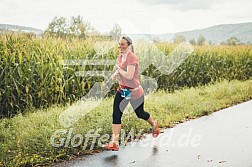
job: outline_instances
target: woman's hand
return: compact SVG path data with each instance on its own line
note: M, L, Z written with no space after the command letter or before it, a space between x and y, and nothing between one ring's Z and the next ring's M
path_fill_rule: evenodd
M116 69L119 73L120 68L121 69L119 65L118 64L114 65L116 66Z
M116 64L115 67L116 67L116 71L122 75L124 77L129 80L132 80L135 72L135 65L131 65L127 66L127 71L124 71L124 70L120 68L120 66Z
M116 72L112 75L111 79L112 77L112 80L115 80L118 75L118 70L116 70Z
M127 71L125 71L118 66L116 66L117 68L118 73L119 73L125 78L129 80L132 80L135 72L135 65L131 65L127 66Z

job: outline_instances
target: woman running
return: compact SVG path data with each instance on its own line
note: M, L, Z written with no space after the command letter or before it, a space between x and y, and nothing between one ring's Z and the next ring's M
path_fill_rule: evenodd
M119 81L119 85L116 94L114 98L113 111L112 118L113 116L112 133L113 133L112 138L112 142L109 144L103 147L110 150L119 151L119 135L121 128L121 119L124 110L129 102L132 106L138 118L144 119L151 125L152 129L152 134L155 139L159 134L159 130L157 121L153 121L153 119L149 113L144 110L144 91L139 81L139 62L137 57L134 53L134 51L131 38L127 36L121 36L118 43L118 47L120 52L120 54L117 59L118 64L116 64L116 71L112 76L112 80L115 80L118 75L120 77Z

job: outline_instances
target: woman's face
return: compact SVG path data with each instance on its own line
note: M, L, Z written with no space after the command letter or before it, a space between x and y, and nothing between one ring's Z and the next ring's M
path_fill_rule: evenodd
M118 45L118 46L120 53L122 53L127 49L129 45L128 46L127 40L123 39L120 39Z

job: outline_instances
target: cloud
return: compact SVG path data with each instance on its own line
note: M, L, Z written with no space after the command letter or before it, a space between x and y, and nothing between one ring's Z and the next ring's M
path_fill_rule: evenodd
M170 9L180 10L184 11L200 9L207 9L211 8L211 7L214 3L214 1L210 1L194 0L138 0L138 2L148 5L165 5L170 7Z
M151 6L165 6L170 8L168 9L172 9L180 11L200 10L212 9L212 7L218 5L220 6L226 3L232 3L236 4L245 3L251 2L248 0L238 0L240 1L232 0L214 0L210 1L196 0L136 0L140 3Z
M15 2L11 0L7 1L8 0L3 0L1 1L0 2L0 16L8 16L13 15L18 8L17 2L16 4Z
M138 0L138 1L143 3L146 4L151 5L166 4L177 4L182 3L186 1L189 1L187 0Z
M124 33L150 33L176 32L208 27L214 25L226 23L247 22L252 20L252 15L251 11L252 5L252 1L248 0L214 0L210 1L194 0L132 0L126 1L122 4L116 0L111 0L107 1L99 0L95 1L89 0L84 1L80 0L74 0L74 4L72 0L36 0L25 0L21 1L15 0L0 0L0 23L16 24L38 28L45 29L54 16L62 16L68 18L74 16L81 15L85 21L89 21L93 27L102 32L109 32L116 22L121 24Z

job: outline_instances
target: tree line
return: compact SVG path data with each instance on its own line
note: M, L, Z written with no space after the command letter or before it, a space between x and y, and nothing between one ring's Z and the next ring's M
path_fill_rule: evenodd
M93 27L91 25L89 22L83 20L83 17L79 16L74 17L74 16L69 19L68 19L64 17L54 17L52 21L49 24L47 28L44 33L44 35L58 37L76 37L85 39L87 36L91 36L93 35L97 36L102 35L100 32ZM121 30L120 26L116 23L113 27L111 31L107 34L104 35L109 36L110 36L114 39L118 39L121 35Z
M194 38L189 40L189 44L190 43L193 45L202 45L207 44L212 45L215 44L211 41L207 41L209 42L207 43L205 37L203 35L199 35L197 39ZM225 41L220 42L221 45L231 45L233 46L238 45L242 45L246 43L244 43L243 43L236 37L231 37L229 38ZM185 36L180 34L174 37L173 42L176 44L183 42L187 41L186 40ZM249 42L246 44L251 44L251 42Z
M79 16L75 17L74 16L69 19L68 19L64 17L54 17L52 21L49 23L48 27L44 33L44 35L47 35L57 37L76 37L85 39L88 36L103 36L100 32L93 27L92 27L90 23L83 20L83 17ZM118 40L121 35L121 28L116 22L112 28L112 30L107 34L103 34L103 35L108 36L109 36L114 39ZM211 41L207 42L204 36L200 34L197 39L193 38L188 41L188 42L192 44L193 45L202 45L207 44L211 45L215 44ZM225 45L232 45L232 46L245 44L244 42L243 44L237 37L231 37L225 41L223 41L218 44ZM185 42L186 40L185 36L181 34L176 34L178 35L175 35L172 42L176 44L178 44L182 42ZM154 39L155 43L161 41L158 39ZM251 44L251 42L247 42L246 44Z

